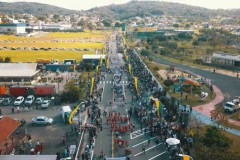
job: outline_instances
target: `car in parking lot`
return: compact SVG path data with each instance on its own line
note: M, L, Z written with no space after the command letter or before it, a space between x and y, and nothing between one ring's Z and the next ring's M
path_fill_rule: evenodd
M11 104L12 100L12 98L11 97L8 97L4 98L2 105L3 104L5 106L7 106Z
M51 100L43 100L42 104L41 105L42 108L48 108L50 106Z
M2 104L4 100L4 98L2 97L0 97L0 104Z
M41 97L37 97L39 98L36 98L35 102L37 105L41 105L44 99Z
M32 95L30 95L26 98L25 103L27 105L31 105L34 101L35 97Z
M45 116L39 116L32 119L32 125L49 125L53 123L53 119L51 118L49 118Z
M24 97L22 96L20 96L16 98L14 102L14 105L17 106L22 105L22 104L24 101Z

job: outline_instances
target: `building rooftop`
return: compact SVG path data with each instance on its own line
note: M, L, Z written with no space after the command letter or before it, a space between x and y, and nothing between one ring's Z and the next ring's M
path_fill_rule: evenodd
M84 54L82 57L83 61L85 59L100 59L102 57L104 60L106 56L107 55L97 54Z
M39 72L37 69L37 63L0 63L0 78L6 78L15 77L19 78L24 77L31 77L35 75L35 74Z
M234 54L225 53L221 52L216 52L218 53L213 53L213 58L227 59L230 60L239 61L240 63L240 55Z
M0 120L0 144L4 142L18 127L18 125L19 127L21 123L20 122L9 117L5 116L6 117L1 117Z

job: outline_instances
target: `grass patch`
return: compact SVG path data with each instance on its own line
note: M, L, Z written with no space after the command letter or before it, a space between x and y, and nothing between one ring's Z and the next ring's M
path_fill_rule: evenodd
M1 57L5 58L6 57L11 57L11 60L14 62L36 62L36 59L40 58L47 59L57 59L61 61L65 59L75 59L78 61L80 61L82 59L82 55L85 54L94 54L94 51L90 51L86 52L82 51L81 52L77 51L28 51L18 50L14 51L8 50L4 50L6 51L0 51L0 53Z

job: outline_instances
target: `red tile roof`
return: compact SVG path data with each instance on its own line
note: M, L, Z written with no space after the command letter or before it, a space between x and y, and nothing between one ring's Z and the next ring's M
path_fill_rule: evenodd
M18 127L21 123L18 121L6 116L5 116L1 118L0 121L0 144L4 142Z

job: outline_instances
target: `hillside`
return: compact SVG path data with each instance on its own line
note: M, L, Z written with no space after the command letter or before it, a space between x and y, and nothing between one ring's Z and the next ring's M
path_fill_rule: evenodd
M58 14L67 15L77 13L79 13L79 11L72 10L66 9L51 5L39 3L31 2L13 2L15 3L0 2L0 12L2 13L6 13L10 14L15 13L19 13L21 14L26 13L36 15L53 14Z
M149 1L148 2L144 1L132 2L134 1L128 3L119 5L111 5L102 7L94 8L88 11L90 12L107 17L117 19L122 19L120 20L126 19L137 16L141 17L145 16L160 15L165 15L178 16L187 18L191 20L201 19L202 20L206 20L211 17L209 16L224 15L239 15L240 11L240 9L236 10L215 10L199 7L182 4L176 3L167 2Z

